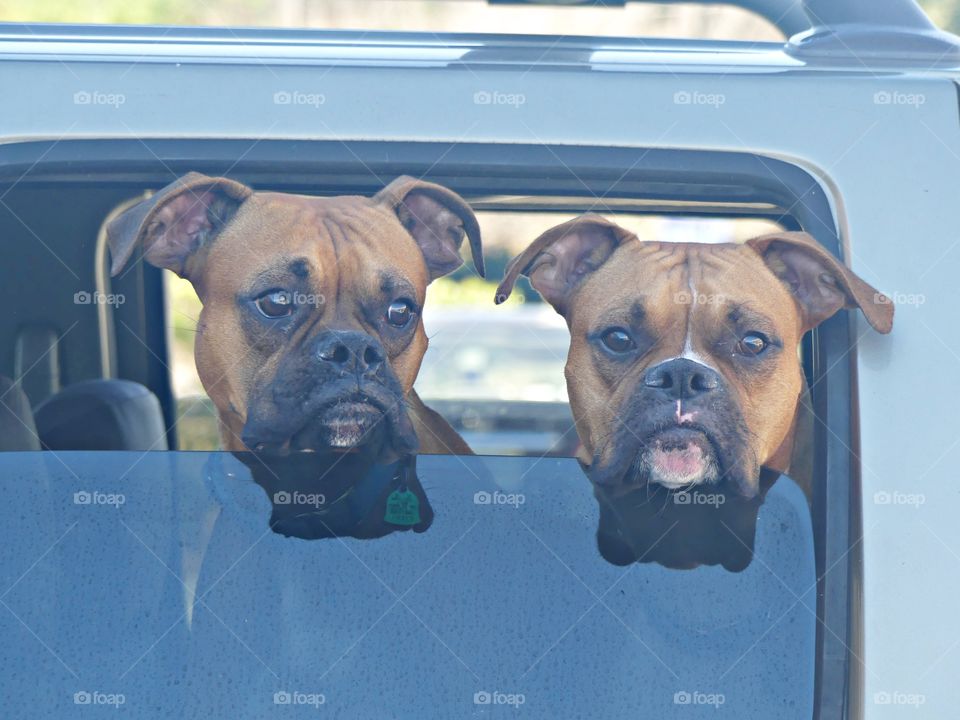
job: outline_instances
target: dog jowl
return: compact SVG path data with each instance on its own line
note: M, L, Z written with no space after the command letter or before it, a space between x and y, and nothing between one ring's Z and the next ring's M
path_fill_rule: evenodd
M673 490L724 486L745 497L756 496L761 467L787 473L804 379L797 351L803 334L843 308L859 308L873 327L884 334L892 329L893 305L804 233L784 232L762 236L741 244L718 244L642 242L629 231L599 216L586 215L548 230L512 261L496 296L499 303L509 295L519 275L526 275L535 289L566 319L572 339L565 372L570 400L582 446L581 459L594 483L609 489L656 485Z
M398 178L373 197L319 197L256 191L236 181L190 173L120 215L107 227L114 276L140 251L148 263L171 270L192 283L202 304L194 356L201 382L218 410L224 449L275 452L362 448L383 456L413 452L470 452L464 442L441 417L424 406L412 389L428 342L420 319L428 283L462 265L459 250L467 237L477 272L483 274L479 227L468 203L447 188L408 177Z

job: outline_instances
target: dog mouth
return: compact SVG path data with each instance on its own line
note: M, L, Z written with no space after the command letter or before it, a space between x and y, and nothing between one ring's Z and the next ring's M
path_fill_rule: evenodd
M371 443L379 439L387 424L386 411L381 404L370 398L361 396L339 399L320 408L305 426L291 436L289 446L290 452L315 452L320 449L347 450Z
M588 475L595 484L615 493L628 492L637 487L662 488L668 492L682 492L705 486L717 486L725 476L722 446L712 431L702 425L686 423L679 425L669 421L662 420L647 426L647 433L638 435L634 430L624 435L614 445L615 451L605 463L598 456L587 470Z
M640 475L645 477L648 483L660 485L669 490L677 490L716 483L720 477L718 455L707 431L698 427L685 426L670 428L654 432L646 441L639 457Z
M708 488L713 492L729 490L745 498L757 495L761 466L750 442L750 434L736 406L731 403L692 406L686 414L678 413L675 404L657 403L640 394L623 408L620 417L625 418L596 450L585 470L592 483L608 492L623 493L640 486L676 493Z
M405 411L403 401L370 391L355 391L312 402L294 417L275 408L265 415L248 421L244 429L242 440L246 447L260 455L284 457L296 454L362 451L376 455L385 452L407 453L416 449L416 439L411 422Z

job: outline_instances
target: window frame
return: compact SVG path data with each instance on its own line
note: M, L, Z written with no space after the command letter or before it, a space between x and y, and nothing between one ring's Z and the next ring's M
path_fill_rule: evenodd
M158 188L190 170L227 175L258 187L291 192L372 194L396 175L409 174L446 185L470 199L516 196L580 196L591 205L593 197L658 199L691 202L691 213L723 215L712 209L723 203L752 207L747 216L772 218L788 229L805 229L836 257L843 257L831 200L822 184L806 170L784 161L752 153L678 149L478 143L262 140L256 141L206 139L113 139L29 142L0 146L0 185L40 183L62 187L78 183L130 188L131 198L147 188ZM818 583L814 716L822 719L861 718L863 690L863 560L855 340L851 318L841 312L810 333L803 343L804 366L818 423L814 425L814 477L827 480L814 483L812 510ZM164 308L161 270L142 265L124 279L124 293L134 300L122 308L143 345L132 353L117 352L118 375L147 384L160 398L169 429L174 430L173 395L163 358L167 357Z

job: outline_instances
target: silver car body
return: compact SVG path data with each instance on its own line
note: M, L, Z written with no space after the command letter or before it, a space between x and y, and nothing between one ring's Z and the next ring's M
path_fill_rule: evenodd
M960 701L960 628L955 613L960 561L960 506L953 480L960 463L960 442L950 400L960 395L960 330L954 309L960 265L960 236L950 215L960 183L957 67L928 68L870 57L808 63L778 44L640 41L580 38L406 35L317 32L220 31L0 26L0 81L0 144L91 138L233 138L255 144L265 139L475 142L670 148L754 153L800 166L813 176L832 207L846 260L856 272L899 302L893 334L879 337L860 317L854 318L856 402L863 538L850 552L863 555L862 594L852 594L864 614L862 648L852 639L843 639L864 662L862 695L850 700L872 718L900 716L907 695L923 696L922 717L951 717Z

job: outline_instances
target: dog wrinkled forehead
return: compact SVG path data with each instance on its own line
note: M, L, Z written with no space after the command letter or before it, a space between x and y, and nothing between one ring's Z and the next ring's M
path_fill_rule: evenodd
M754 305L761 310L764 305L785 313L796 313L788 290L755 253L744 245L728 243L712 244L642 241L622 245L612 254L610 259L584 280L578 291L577 310L607 308L618 303L626 305L638 299L645 299L649 310L672 314L685 314L698 308L724 306L734 303Z
M417 288L425 288L429 280L428 270L416 243L387 208L362 197L321 198L275 193L257 193L244 204L210 250L203 277L194 279L198 285L237 288L274 278L279 282L291 274L314 287L321 283L325 292L340 291L350 288L373 291L384 272L404 279Z
M843 308L859 309L873 328L882 333L891 332L894 308L887 297L865 282L806 233L783 231L757 237L742 244L721 244L641 242L637 236L602 216L587 214L547 230L510 262L494 298L497 305L506 300L520 275L526 275L534 289L570 322L575 307L584 305L583 292L587 286L605 293L627 293L654 285L662 285L661 266L674 264L678 258L687 262L698 261L706 270L697 281L735 288L737 295L754 295L760 303L770 297L782 298L784 288L792 295L792 314L798 314L804 333ZM610 297L597 297L597 304L609 307Z

